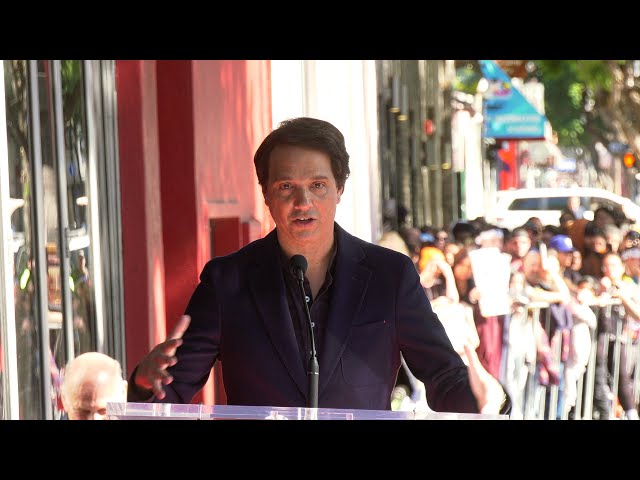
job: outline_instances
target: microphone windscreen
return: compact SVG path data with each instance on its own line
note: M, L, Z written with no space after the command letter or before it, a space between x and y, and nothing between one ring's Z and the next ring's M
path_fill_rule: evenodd
M302 255L297 254L292 256L289 261L290 268L292 273L295 277L298 277L298 271L301 271L303 275L305 274L308 266L308 263L305 257Z

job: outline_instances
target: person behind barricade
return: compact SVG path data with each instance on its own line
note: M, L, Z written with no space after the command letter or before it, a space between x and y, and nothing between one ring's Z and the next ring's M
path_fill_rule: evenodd
M529 217L529 219L521 226L526 230L530 237L532 245L536 245L542 240L542 236L544 225L539 217Z
M446 229L442 228L441 228L436 231L436 232L434 236L434 245L441 250L444 251L444 248L447 242L451 241L450 240L449 234Z
M640 247L633 247L625 250L621 253L621 258L623 261L625 268L625 274L631 278L636 284L640 283Z
M392 396L393 400L394 409L398 409L399 398L403 399L403 405L414 400L426 400L424 384L416 379L414 375L409 370L403 359L402 364L397 377ZM391 227L391 219L387 216L384 217L384 231L377 243L378 245L395 251L411 258L418 271L417 258L401 233Z
M428 225L423 225L420 229L419 239L421 243L421 247L428 246L434 246L436 241L434 228Z
M412 260L417 269L420 253L421 247L422 249L421 231L414 227L405 227L400 228L399 233L402 238L407 246Z
M575 249L570 237L561 234L553 236L549 241L548 246L548 252L555 251L557 256L560 268L560 272L564 279L571 293L576 294L578 289L577 285L582 277L580 273L570 268L573 261L573 253Z
M489 316L485 317L481 314L479 304L480 292L475 283L471 261L468 248L463 248L454 256L453 272L461 302L472 307L473 317L479 340L478 346L476 350L482 364L488 372L496 378L500 378L503 327L502 322L502 317L496 316Z
M584 245L582 261L582 266L579 272L583 275L589 275L598 278L602 278L602 263L604 255L610 251L608 247L605 235L602 227L598 227L595 222L591 222L585 227L584 238Z
M564 223L565 227L564 228L565 232L571 239L575 248L584 256L585 250L585 237L586 229L588 225L592 224L592 222L584 218Z
M556 330L571 329L570 316L562 307L570 302L570 292L560 273L558 258L549 255L543 260L538 250L530 250L523 260L523 271L526 281L525 293L532 302L541 302L550 305L540 309L539 323L534 326L537 340L538 380L540 384L545 385L552 384L559 385L559 366L558 359L553 358L550 339L553 339ZM545 327L547 315L550 315L551 320L548 332Z
M463 348L463 344L470 331L467 312L462 309L451 267L446 261L443 252L429 241L425 246L420 249L416 264L420 275L420 281L435 313L443 324L452 343L465 362L467 361ZM414 407L426 401L426 390L424 384L414 376L404 361L403 362L395 388L407 392L401 408L406 409L410 404ZM472 318L472 314L469 312L473 329L471 339L477 338ZM411 252L412 247L408 245ZM461 333L463 327L465 331Z
M609 253L604 256L602 266L604 274L600 281L601 303L605 303L610 298L613 304L609 307L601 308L598 317L598 342L597 346L594 394L594 418L605 419L613 419L613 409L612 402L617 398L628 419L638 420L638 413L633 390L633 379L629 343L627 339L633 336L635 322L640 319L640 289L626 273L622 260L616 253ZM617 383L617 392L613 391L608 379L614 376L616 368L618 372ZM616 359L616 345L618 341L619 353ZM622 336L618 337L616 332L621 332ZM621 303L614 303L617 299ZM619 327L618 322L623 322Z
M377 245L390 249L403 254L409 257L411 257L408 246L402 237L397 231L393 230L385 230L379 240L378 239Z
M581 205L581 201L579 196L570 196L567 200L567 205L563 209L561 213L564 214L569 214L575 219L579 219L583 218L585 212L585 208Z
M569 212L565 212L560 215L559 222L559 229L561 234L569 235L573 224L576 220L575 216Z
M503 385L510 395L512 400L512 406L511 419L521 419L525 417L526 399L526 390L529 373L529 365L536 365L536 344L533 323L529 317L528 312L529 298L525 295L526 281L523 273L519 271L512 271L509 284L509 295L511 302L511 310L508 321L503 327L508 331L504 338L503 360L504 367Z
M443 253L435 247L422 247L419 264L420 272L420 281L435 313L443 324L451 342L464 361L468 360L464 351L464 345L468 343L475 349L478 345L479 341L471 308L460 301L452 268L446 261Z
M446 261L444 254L438 248L426 246L422 248L420 252L419 264L420 281L432 306L444 303L455 303L459 302L459 296L456 287L452 269Z
M475 226L471 223L463 220L459 220L452 228L452 234L456 243L463 247L466 247L474 244L474 240L477 233Z
M484 229L480 231L475 240L476 245L481 248L490 248L495 247L502 251L504 247L504 234L503 230L493 226L488 225Z
M452 267L453 265L455 255L460 251L461 247L457 243L451 242L446 242L443 248L443 252L446 260L448 264Z
M504 252L510 254L512 258L511 263L512 271L522 271L522 260L532 246L531 239L528 233L524 228L518 227L511 232L509 236L505 239L503 249Z
M540 286L555 288L561 293L561 300L549 303L548 309L542 309L540 320L545 322L545 331L549 336L553 354L553 360L559 372L556 418L563 418L563 414L571 409L576 404L578 379L585 371L591 347L591 340L590 329L595 328L596 322L595 315L588 305L581 304L571 290L572 283L564 274L565 268L561 265L561 261L570 261L564 256L569 256L573 247L571 239L563 235L557 235L550 243L547 253L547 257L543 263L543 281ZM551 390L546 390L545 418L551 417ZM559 280L565 281L564 289ZM555 273L556 267L558 272L557 279ZM547 325L547 317L550 321ZM566 290L569 294L565 295Z
M549 242L548 255L557 257L562 276L571 293L570 300L565 306L571 316L570 326L562 330L562 352L561 359L564 363L563 372L562 390L563 396L559 398L560 415L565 408L567 413L576 404L578 379L585 373L591 349L591 332L596 326L596 317L591 307L594 302L594 295L588 296L583 292L587 285L581 283L582 277L579 273L569 268L573 260L574 247L570 238L565 235L555 235Z
M626 232L623 239L622 245L620 250L623 251L635 247L640 247L640 232L636 228L632 226Z
M560 228L554 225L545 225L543 229L541 237L541 241L547 245L548 245L552 238L557 235L562 234L562 232Z
M582 267L582 253L576 248L572 253L572 260L569 268L574 271L581 275L580 271Z
M607 225L615 225L619 226L621 224L624 217L624 214L618 210L612 207L606 206L599 206L594 212L593 222L598 228L603 229Z
M623 239L623 234L621 229L615 225L611 224L603 226L603 232L607 246L608 251L616 253L620 253L620 249Z

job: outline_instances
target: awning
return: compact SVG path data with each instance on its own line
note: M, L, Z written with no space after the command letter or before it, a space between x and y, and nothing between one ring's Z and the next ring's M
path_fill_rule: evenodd
M545 124L548 122L546 116L540 113L513 84L511 79L493 60L478 60L484 77L488 83L488 88L484 95L484 123L485 129L484 136L501 140L545 140Z

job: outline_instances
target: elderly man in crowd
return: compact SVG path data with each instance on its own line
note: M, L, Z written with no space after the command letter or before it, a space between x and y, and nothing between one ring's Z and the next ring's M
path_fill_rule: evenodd
M127 393L127 381L123 379L122 370L119 362L104 354L96 352L88 352L78 356L67 365L62 385L62 402L66 413L69 420L102 420L107 419L107 402L125 402Z

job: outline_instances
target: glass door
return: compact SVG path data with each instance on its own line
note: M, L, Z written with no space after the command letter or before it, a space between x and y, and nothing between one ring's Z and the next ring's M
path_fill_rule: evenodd
M79 60L45 61L12 60L3 62L4 115L6 136L0 143L0 185L2 246L0 282L5 307L0 310L0 387L3 418L38 419L55 419L61 416L60 385L64 367L75 356L88 351L105 351L105 325L110 332L122 332L122 326L113 326L113 315L106 326L105 311L118 313L121 296L115 295L112 300L117 304L104 308L105 284L102 264L105 248L110 255L119 249L113 232L101 240L101 229L119 231L119 215L109 214L109 223L100 220L100 208L108 199L100 188L105 184L105 172L114 170L96 162L108 160L117 164L115 156L105 156L106 151L114 152L115 132L107 139L104 135L104 119L95 117L106 109L100 93L104 80L100 63ZM109 292L119 281L117 263L109 262ZM111 196L118 193L110 186Z

